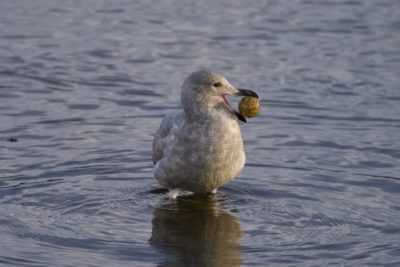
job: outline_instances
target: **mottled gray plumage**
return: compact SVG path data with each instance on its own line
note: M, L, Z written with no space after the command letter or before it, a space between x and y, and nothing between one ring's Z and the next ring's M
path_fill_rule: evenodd
M237 119L246 120L231 108L225 99L225 95L256 95L253 91L234 88L222 75L208 71L198 71L191 74L183 83L181 94L181 99L183 110L169 114L164 118L153 140L153 147L154 175L161 185L169 189L172 194L171 198L175 198L180 189L198 193L215 192L221 186L235 178L243 168L245 163L245 157L240 129Z

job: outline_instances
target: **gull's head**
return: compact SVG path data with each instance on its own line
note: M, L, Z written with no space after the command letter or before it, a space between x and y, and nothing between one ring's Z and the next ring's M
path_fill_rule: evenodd
M258 97L256 93L250 90L244 89L237 89L233 86L221 75L217 73L205 70L193 72L184 82L181 93L181 101L186 113L190 115L205 115L216 110L222 112L236 116L241 121L246 122L245 118L232 108L226 98L227 95L236 96L251 96Z

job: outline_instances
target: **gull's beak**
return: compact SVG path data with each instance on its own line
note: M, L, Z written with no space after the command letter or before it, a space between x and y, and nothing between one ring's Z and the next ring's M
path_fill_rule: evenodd
M237 118L241 121L245 123L247 122L245 118L246 117L244 117L238 112L234 110L233 111L233 112Z
M248 89L236 89L239 91L233 95L238 96L249 96L259 98L257 94L255 92ZM239 120L245 123L247 122L246 120L239 112L235 111L234 112L234 113Z
M248 89L236 89L239 91L233 95L238 96L249 96L259 98L257 94L255 92Z

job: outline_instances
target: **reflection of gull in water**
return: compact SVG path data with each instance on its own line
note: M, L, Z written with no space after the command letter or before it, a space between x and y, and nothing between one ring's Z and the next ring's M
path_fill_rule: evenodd
M169 189L171 198L175 198L181 189L201 193L215 192L221 186L227 183L240 173L245 163L245 155L243 149L243 143L238 122L238 119L245 121L243 117L230 106L224 95L243 96L257 96L253 91L234 88L222 75L207 71L199 71L191 74L182 85L181 100L184 109L179 112L167 115L162 122L153 140L153 146L154 176L161 184Z
M154 216L152 223L152 236L150 240L150 244L158 248L166 254L166 261L159 266L240 266L242 260L241 249L239 240L243 234L240 228L240 225L236 218L218 209L216 199L214 195L206 196L194 195L178 199L174 204L173 209L155 209Z

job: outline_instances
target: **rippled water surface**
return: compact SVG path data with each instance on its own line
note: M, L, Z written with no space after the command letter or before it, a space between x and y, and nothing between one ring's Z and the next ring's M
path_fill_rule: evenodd
M314 0L260 1L61 1L20 1L2 0L0 7L0 266L400 266L400 2L387 0L365 1ZM242 126L247 158L246 167L237 179L220 190L216 196L184 196L172 203L152 176L151 139L165 113L179 108L180 84L189 73L203 67L215 70L226 76L235 86L253 89L262 97L262 113Z

